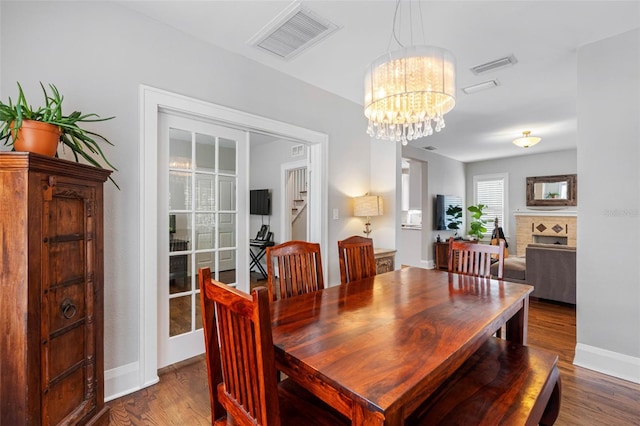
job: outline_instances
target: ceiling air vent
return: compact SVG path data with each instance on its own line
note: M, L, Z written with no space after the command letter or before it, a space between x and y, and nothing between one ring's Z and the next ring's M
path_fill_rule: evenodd
M326 19L321 17L307 8L302 7L299 3L293 3L247 42L247 43L282 59L289 60L340 28Z
M473 67L469 69L476 75L484 73L509 66L516 64L517 60L514 55L509 55L509 56L502 58Z

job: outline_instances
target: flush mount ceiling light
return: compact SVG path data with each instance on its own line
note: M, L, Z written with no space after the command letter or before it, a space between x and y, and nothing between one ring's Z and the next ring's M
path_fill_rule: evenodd
M531 137L530 135L531 131L524 131L523 133L523 137L515 139L513 142L516 145L523 148L527 148L532 146L536 144L541 141L541 137Z
M453 109L455 105L456 77L454 54L440 47L422 45L405 47L401 44L396 35L396 24L401 0L397 0L393 23L392 36L401 49L384 54L371 63L365 77L364 115L369 119L367 134L372 137L400 142L406 146L408 141L431 135L434 130L438 132L445 127L444 115ZM410 15L410 33L414 32ZM421 13L420 20L424 38L424 30Z

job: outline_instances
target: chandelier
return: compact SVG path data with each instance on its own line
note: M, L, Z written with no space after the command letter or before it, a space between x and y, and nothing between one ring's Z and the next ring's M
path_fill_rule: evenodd
M453 109L455 102L456 81L455 74L455 58L451 52L440 47L422 45L407 47L402 46L395 34L395 24L400 0L398 0L394 17L394 28L392 34L396 41L402 48L379 57L369 66L365 78L365 87L364 112L369 121L367 130L367 134L372 137L401 142L404 146L410 141L438 132L445 127L444 115Z
M524 131L523 133L523 137L513 140L513 143L518 146L523 148L527 148L532 146L536 144L541 141L541 137L531 137L530 135L531 131Z

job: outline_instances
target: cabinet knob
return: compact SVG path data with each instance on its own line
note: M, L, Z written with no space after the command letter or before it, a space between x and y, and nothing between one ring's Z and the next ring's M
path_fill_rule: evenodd
M76 314L77 312L77 308L69 298L67 298L62 301L60 309L65 319L69 319L73 318Z

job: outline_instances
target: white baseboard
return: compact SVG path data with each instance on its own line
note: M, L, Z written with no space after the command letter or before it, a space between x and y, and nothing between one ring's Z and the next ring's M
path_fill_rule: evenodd
M640 358L630 356L583 344L578 343L575 350L574 365L590 369L605 374L623 379L635 383L640 383Z
M404 266L415 267L427 269L433 269L435 268L435 264L433 260L420 260L418 264L410 263L404 263L396 264L396 268L399 269Z
M105 379L104 391L105 397L105 402L121 397L154 384L160 380L157 376L152 380L147 383L140 383L140 379L141 375L139 362L135 362L129 364L105 371L104 377Z

